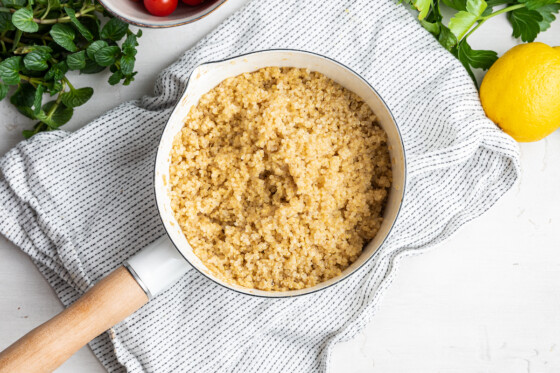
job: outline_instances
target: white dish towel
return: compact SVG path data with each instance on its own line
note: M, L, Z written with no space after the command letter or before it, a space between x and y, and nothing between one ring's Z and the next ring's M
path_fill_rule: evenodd
M436 42L396 0L350 0L346 1L254 0L231 17L159 76L153 96L125 103L74 133L56 132L41 134L9 151L0 161L0 232L30 256L66 306L123 261L164 233L156 209L151 185L154 157L159 137L174 104L181 94L192 69L200 63L269 48L291 48L311 51L331 57L358 72L375 87L391 109L402 132L409 164L408 190L400 218L392 234L377 257L341 284L317 293L295 299L270 300L241 295L220 287L191 269L179 282L121 323L90 343L93 350L109 372L329 372L329 357L334 344L353 337L371 317L380 298L391 281L399 259L442 241L466 222L480 215L511 187L518 174L518 145L484 116L475 87L459 62Z

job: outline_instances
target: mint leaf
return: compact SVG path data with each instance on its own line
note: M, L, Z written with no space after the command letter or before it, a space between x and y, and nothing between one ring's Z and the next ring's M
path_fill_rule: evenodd
M110 40L117 41L123 38L126 33L128 29L128 24L116 18L111 18L105 25L101 30L100 35L101 38Z
M46 123L50 128L55 129L68 122L71 118L73 114L73 108L66 107L65 105L59 105L52 114L48 117L45 113L49 113L55 104L55 101L51 101L42 106L43 113L41 112L36 118Z
M74 30L69 26L65 24L57 23L51 28L50 33L51 36L56 43L67 50L71 52L76 52L78 49L74 42L75 36L76 36Z
M94 92L93 88L87 87L77 89L72 89L69 91L62 94L61 99L65 106L72 108L83 105L91 98Z
M25 139L29 139L30 138L34 135L36 134L36 132L32 130L24 130L23 129L22 134Z
M101 66L109 66L116 62L118 54L120 53L120 48L116 46L108 46L102 48L95 52L94 57L96 63Z
M25 6L27 2L27 0L3 0L2 3L4 7L9 8L13 8L18 9Z
M9 86L5 84L0 82L0 101L4 99L6 96L8 92L9 88Z
M54 81L52 85L49 89L48 91L51 96L52 96L62 91L63 87L61 81L57 80L58 81Z
M95 40L99 39L100 35L99 36L100 30L100 23L98 19L96 18L81 18L81 22L89 31L93 36Z
M138 73L134 72L133 74L125 76L124 78L123 85L129 85L133 80L134 82L134 76Z
M10 57L0 62L0 77L5 84L11 85L15 85L19 83L20 79L19 72L21 68L21 64L22 56L13 56L15 57Z
M108 83L111 85L115 85L119 83L123 78L123 75L121 71L120 70L116 70L109 78Z
M44 92L44 88L46 88L41 84L39 84L35 92L34 100L33 102L33 106L34 110L33 111L35 116L39 113L41 109L42 97Z
M91 32L77 19L75 15L75 11L71 8L65 6L64 10L69 17L72 23L80 33L86 40L91 42L93 40L93 36Z
M560 12L560 4L548 4L550 5L545 5L535 10L542 16L543 20L539 22L540 32L545 31L549 28L551 24L556 18L554 14Z
M522 41L526 42L530 42L534 41L540 31L540 24L543 20L543 16L538 11L525 8L519 8L508 13L508 19L512 25L513 31L512 35L516 38L521 37Z
M133 34L129 34L125 40L122 45L122 49L123 53L124 54L128 56L135 56L137 52L136 47L137 46L138 46L137 38L138 36ZM419 22L425 22L423 20ZM139 33L140 35L140 30Z
M47 2L50 7L51 10L56 10L61 8L61 5L60 0L48 0Z
M496 52L489 50L473 50L466 41L467 40L462 40L458 46L458 57L460 61L465 63L475 68L480 68L485 70L489 69L494 62L499 58Z
M78 70L83 69L86 65L86 52L82 50L82 51L67 55L67 61L66 61L69 69L72 70Z
M84 68L80 69L80 73L87 74L94 74L99 72L105 70L106 67L98 65L95 61L88 59L86 59L86 63Z
M71 70L91 74L111 69L109 80L113 83L128 84L134 80L138 39L141 35L141 31L131 31L128 24L106 12L96 0L0 0L0 86L0 100L7 98L24 115L35 120L35 125L23 134L28 137L42 131L47 131L57 128L69 120L75 108L91 99L94 91L89 87L77 89L70 84L66 87L66 75ZM46 93L57 98L51 103L47 102ZM438 4L434 4L432 0L420 0L432 2L431 9L438 9ZM433 10L432 17L436 16L440 11Z
M33 19L33 11L26 8L22 8L13 13L12 18L12 22L15 27L24 32L33 33L39 30L39 26Z
M107 42L102 40L98 40L90 44L87 48L87 56L92 60L94 60L94 56L97 51L102 48L108 46Z
M51 67L45 76L45 80L51 80L51 79L55 81L61 80L68 71L68 67L65 61L61 61L51 66Z
M12 23L11 18L11 14L9 13L2 13L4 12L0 13L0 32L15 30L15 27Z
M124 75L129 75L133 73L134 72L135 58L136 57L130 56L123 56L120 61L121 70Z
M41 71L45 70L49 67L47 62L51 57L52 48L47 47L36 47L30 52L25 56L23 60L25 68L32 71Z
M35 114L31 108L35 100L35 96L36 90L32 85L27 83L22 83L24 84L20 84L18 88L10 98L10 102L24 115L32 119L35 119Z

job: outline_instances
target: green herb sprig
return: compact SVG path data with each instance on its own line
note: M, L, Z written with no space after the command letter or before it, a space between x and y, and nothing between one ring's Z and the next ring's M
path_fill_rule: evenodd
M137 42L142 32L133 33L127 24L109 15L102 6L93 0L0 0L0 100L4 99L11 91L10 101L22 114L36 121L33 129L23 131L23 135L28 138L41 131L55 130L69 121L73 114L75 108L84 104L91 98L94 92L91 87L75 88L67 77L68 71L78 71L84 74L94 74L109 68L112 73L108 81L112 86L122 81L125 86L133 81L136 74L134 70ZM47 102L43 102L45 94L55 98ZM102 18L110 19L101 27Z
M459 59L466 69L476 85L477 83L472 68L480 68L486 71L498 58L496 51L486 50L472 50L466 39L483 24L495 16L506 13L513 30L511 35L525 42L533 42L540 32L547 30L555 19L555 15L560 11L560 0L424 0L401 0L419 10L418 18L423 27L435 36L442 45ZM446 6L457 11L445 26L440 6ZM493 9L501 5L505 7L497 10Z

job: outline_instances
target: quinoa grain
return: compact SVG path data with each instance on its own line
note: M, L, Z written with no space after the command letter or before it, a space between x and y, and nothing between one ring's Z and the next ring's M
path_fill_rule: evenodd
M306 288L337 276L359 257L364 246L375 236L383 220L382 214L392 179L386 133L377 125L374 113L358 96L321 74L304 69L268 67L252 73L243 74L226 80L204 95L190 111L183 128L175 138L171 154L170 177L170 196L174 214L194 252L211 271L228 282L263 290L280 291Z

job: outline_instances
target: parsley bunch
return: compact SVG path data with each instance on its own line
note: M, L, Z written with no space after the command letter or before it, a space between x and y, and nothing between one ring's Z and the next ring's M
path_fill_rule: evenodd
M476 85L477 83L471 68L480 68L486 70L498 59L496 51L486 50L473 50L467 42L467 38L484 23L490 19L500 14L506 13L513 30L513 36L525 42L533 42L540 32L548 29L560 9L560 0L424 0L401 0L415 7L419 12L418 18L423 26L439 40L440 44L456 56L462 63L467 70ZM442 23L441 4L457 11L446 26ZM496 11L494 8L501 5L506 6Z
M23 135L28 138L41 131L55 130L70 120L75 108L87 102L93 96L93 89L89 87L77 88L73 86L66 75L71 69L86 74L94 74L109 68L112 73L109 79L109 84L114 85L122 81L124 85L130 84L136 74L134 70L137 40L142 35L140 30L136 35L129 29L128 24L110 16L101 5L92 0L0 0L0 101L11 92L10 102L24 115L37 121L32 130L23 131ZM43 102L45 94L57 97L47 102ZM111 18L101 27L101 18ZM118 44L124 38L123 43Z

